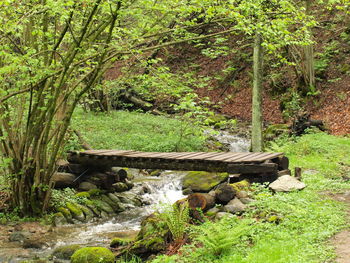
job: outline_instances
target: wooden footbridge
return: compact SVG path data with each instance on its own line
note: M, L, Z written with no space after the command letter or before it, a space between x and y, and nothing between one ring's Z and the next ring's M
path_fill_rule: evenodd
M279 171L288 169L288 160L283 153L271 153L261 152L257 153L245 152L176 152L170 153L156 152L122 151L120 150L89 150L82 152L70 152L68 158L69 162L83 165L87 167L108 168L113 166L146 169L158 169L173 170L196 171L225 172L233 174L255 174L268 173L273 174Z

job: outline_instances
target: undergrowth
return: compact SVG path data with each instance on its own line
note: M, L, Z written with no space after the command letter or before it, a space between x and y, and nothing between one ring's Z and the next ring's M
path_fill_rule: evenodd
M151 263L192 263L196 262L231 263L277 263L294 262L307 263L334 262L335 254L333 250L326 241L337 232L346 226L345 215L346 217L345 205L334 200L328 196L328 192L339 192L350 188L350 183L345 181L342 177L350 175L350 138L337 137L321 133L311 133L298 138L286 138L278 140L272 145L270 150L285 152L291 162L291 169L297 166L303 169L303 181L308 185L304 190L295 192L274 194L263 185L255 186L254 193L255 201L249 205L249 210L242 217L225 218L217 222L206 222L199 226L191 227L190 231L192 239L192 243L183 247L178 255L170 256L159 256Z
M205 149L205 137L200 133L198 127L191 125L186 125L186 130L183 131L184 124L181 120L173 119L160 116L155 116L150 114L124 111L114 111L110 113L86 113L78 109L74 115L72 121L72 128L79 130L89 144L95 149L110 149L131 150L169 152L177 150L180 151L200 151Z

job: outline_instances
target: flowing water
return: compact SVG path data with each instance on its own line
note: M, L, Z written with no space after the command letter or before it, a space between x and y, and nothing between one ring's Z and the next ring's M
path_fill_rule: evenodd
M56 247L73 244L78 244L84 246L101 246L108 247L111 238L135 235L140 228L140 222L144 217L149 215L156 210L161 210L164 205L169 205L184 197L181 190L181 178L187 173L174 171L165 171L158 177L149 177L142 175L135 176L135 187L130 191L136 194L140 193L142 189L147 189L146 193L141 196L144 203L150 204L140 207L130 208L123 212L104 222L97 222L56 227L52 230L45 240L47 245L44 249L23 249L11 246L11 243L6 243L0 249L0 262L6 262L17 263L26 258L41 257L48 257ZM215 139L229 147L230 151L239 152L245 152L249 150L249 141L245 138L233 135L223 131L218 134L214 135Z

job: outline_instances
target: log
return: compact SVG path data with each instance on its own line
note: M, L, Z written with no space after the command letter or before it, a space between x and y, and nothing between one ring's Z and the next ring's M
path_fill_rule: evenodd
M195 211L199 208L204 212L215 206L215 198L212 196L206 193L195 193L190 195L189 195L187 199L188 199L189 207L190 209Z
M77 183L76 180L77 176L73 174L69 173L66 173L58 172L54 174L52 178L52 182L54 183L54 187L57 188L75 187Z
M272 160L275 164L276 162L278 166L278 170L287 170L289 167L289 159L287 157L283 156L276 158Z

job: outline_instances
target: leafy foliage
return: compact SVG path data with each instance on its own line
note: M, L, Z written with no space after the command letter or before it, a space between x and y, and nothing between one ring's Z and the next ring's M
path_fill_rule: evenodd
M186 229L187 229L189 220L190 219L189 214L189 206L187 201L185 202L175 203L175 204L171 206L171 208L165 211L162 214L175 242L179 242L184 238Z

